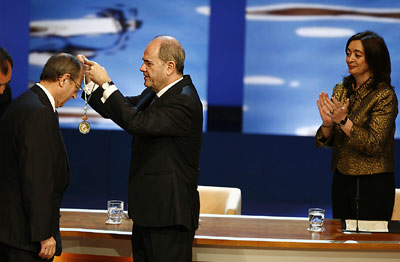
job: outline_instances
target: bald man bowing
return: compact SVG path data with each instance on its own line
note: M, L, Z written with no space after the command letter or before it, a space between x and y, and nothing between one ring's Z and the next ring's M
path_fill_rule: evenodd
M199 162L202 139L203 114L201 101L189 75L183 75L185 52L181 45L175 38L168 36L158 36L148 44L142 57L143 63L140 69L144 76L145 89L140 95L130 97L122 95L104 68L94 62L86 61L86 78L90 83L84 88L88 95L93 91L89 104L104 117L109 118L133 136L128 190L129 200L128 204L130 217L134 220L132 242L134 262L149 261L192 261L192 245L199 218L199 195L197 189L199 173ZM78 55L82 62L87 58Z

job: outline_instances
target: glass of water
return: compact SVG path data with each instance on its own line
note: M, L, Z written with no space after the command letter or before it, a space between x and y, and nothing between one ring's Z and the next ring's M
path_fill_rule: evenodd
M106 222L108 224L119 224L121 223L123 218L124 202L121 200L110 200L106 202L108 203L107 204L108 218Z
M320 208L310 208L308 211L309 221L309 225L308 230L314 232L323 232L324 230L324 224L325 210Z

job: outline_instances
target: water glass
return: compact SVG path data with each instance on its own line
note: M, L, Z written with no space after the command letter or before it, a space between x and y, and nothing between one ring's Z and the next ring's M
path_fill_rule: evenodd
M108 224L119 224L121 223L123 218L124 202L120 200L110 200L106 202L108 203L107 204L108 218L106 222Z
M312 232L323 232L324 230L324 224L325 210L321 208L310 208L308 211L309 221L309 225L308 230Z

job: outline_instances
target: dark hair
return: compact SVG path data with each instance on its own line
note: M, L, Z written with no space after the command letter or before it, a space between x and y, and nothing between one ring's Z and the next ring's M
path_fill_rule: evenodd
M356 34L349 38L347 42L345 52L347 52L347 49L350 43L355 40L361 40L364 49L365 57L367 63L370 70L371 70L374 84L378 84L380 82L384 82L389 85L391 84L391 65L389 52L385 43L382 37L371 31L364 31ZM351 85L355 81L354 77L352 75L345 77L344 82L345 86Z
M13 66L13 60L11 56L7 50L2 47L0 47L0 72L5 75L7 74L9 69L7 61L10 63L11 67L12 70Z
M66 53L62 53L53 56L47 61L40 76L40 80L55 81L61 76L68 73L71 75L71 78L75 79L79 78L81 67L83 70L83 66L77 58L72 55Z
M183 74L185 57L185 52L183 48L179 42L174 38L170 36L157 36L153 39L156 39L161 38L162 40L160 46L158 55L161 60L165 62L170 61L174 61L176 65L176 68L179 73Z

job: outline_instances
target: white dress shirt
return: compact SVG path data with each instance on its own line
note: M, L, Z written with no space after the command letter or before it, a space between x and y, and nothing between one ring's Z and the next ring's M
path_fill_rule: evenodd
M56 111L55 104L55 100L51 94L44 86L39 83L36 83L36 85L38 85L45 93L50 101L53 108L54 113Z

